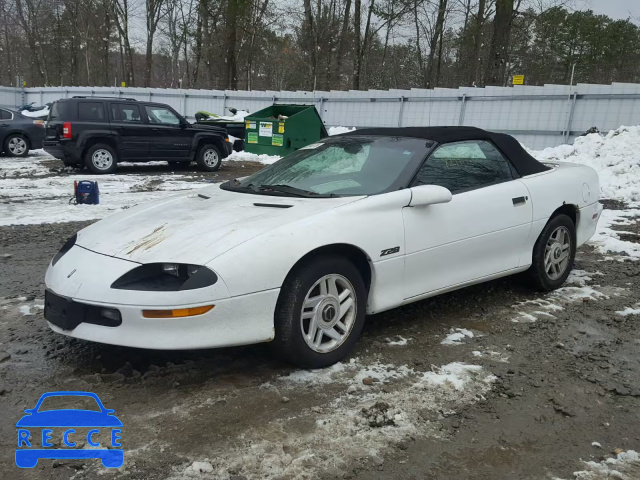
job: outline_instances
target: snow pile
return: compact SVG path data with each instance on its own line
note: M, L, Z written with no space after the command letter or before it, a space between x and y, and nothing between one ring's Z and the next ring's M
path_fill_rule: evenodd
M577 480L604 480L608 479L633 480L640 478L640 456L637 451L629 450L617 454L615 458L609 458L601 462L587 461L589 462L583 462L586 466L585 470L579 471L573 473L573 478Z
M355 127L350 127L336 126L334 127L329 127L327 130L329 136L331 136L349 132L356 130Z
M599 174L601 194L601 198L616 199L629 203L640 202L640 161L638 157L640 150L640 126L622 127L611 131L605 136L595 133L577 138L572 145L563 145L538 151L531 152L534 157L543 162L563 161L583 164L594 168Z
M474 334L469 330L462 328L456 328L451 330L451 331L441 343L441 344L446 345L459 345L463 344L463 340L466 338L473 338Z
M245 151L239 151L241 152L234 151L227 157L222 161L225 162L232 161L251 162L255 162L267 165L274 163L279 160L280 160L280 156L261 154L256 154Z
M339 387L371 374L380 376L379 381L357 391L349 390L331 401L320 400L316 406L309 405L298 414L292 412L284 418L269 422L263 422L256 428L226 442L226 447L211 452L207 457L213 468L211 478L228 478L231 473L249 478L318 478L323 474L328 477L337 478L354 462L365 460L376 465L381 465L383 451L391 445L417 435L442 436L438 420L463 406L481 399L496 378L481 367L457 362L433 368L432 372L420 372L408 367L378 364L364 365L358 360L333 368L335 386ZM300 396L300 383L290 376L278 378L272 388L275 395ZM193 467L194 461L203 459L192 458L168 478L193 478L196 474ZM323 383L310 382L304 390L321 397L331 387ZM385 369L398 375L389 374L383 379Z

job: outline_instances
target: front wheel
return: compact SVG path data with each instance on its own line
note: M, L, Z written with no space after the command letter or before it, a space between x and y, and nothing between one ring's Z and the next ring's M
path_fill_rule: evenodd
M15 157L27 157L29 150L29 146L26 138L19 134L10 135L5 141L4 150L8 155Z
M575 224L569 216L561 214L552 218L547 224L541 233L534 247L532 261L532 265L529 270L530 279L539 290L549 291L559 288L566 280L573 266L576 250L576 239Z
M220 168L221 162L221 156L220 151L216 145L210 144L205 144L198 150L196 161L198 165L202 170L207 171L216 171Z
M367 290L359 270L350 261L338 256L321 256L296 268L286 279L277 302L275 316L275 338L272 346L278 355L290 362L299 366L309 368L321 368L334 364L348 355L354 347L364 326Z
M117 168L117 157L114 149L110 145L104 144L95 144L88 149L84 157L84 163L93 173L100 174L107 174L114 173Z

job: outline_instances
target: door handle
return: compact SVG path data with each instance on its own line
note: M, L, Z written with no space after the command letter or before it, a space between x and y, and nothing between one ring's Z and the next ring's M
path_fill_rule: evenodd
M528 199L528 197L526 196L519 196L521 197L516 197L512 198L513 205L515 206L523 204L525 204Z
M0 128L4 128L10 126L7 124L0 124Z

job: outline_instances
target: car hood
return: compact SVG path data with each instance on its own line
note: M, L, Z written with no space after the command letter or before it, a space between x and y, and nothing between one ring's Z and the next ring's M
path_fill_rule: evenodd
M98 222L79 232L76 244L97 253L141 263L173 262L203 265L232 248L280 226L359 200L364 197L316 198L285 197L249 194L223 190L217 184L184 194L137 206Z
M118 427L122 426L122 422L115 416L100 412L84 410L61 410L45 411L23 416L16 424L17 427Z

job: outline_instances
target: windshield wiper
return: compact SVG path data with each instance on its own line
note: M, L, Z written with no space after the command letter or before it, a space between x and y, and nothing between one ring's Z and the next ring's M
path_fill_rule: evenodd
M264 184L257 187L261 190L270 190L274 192L279 192L307 198L312 197L332 197L337 196L334 194L322 194L308 190L301 189L296 187L284 184L278 184L272 185L268 184Z

